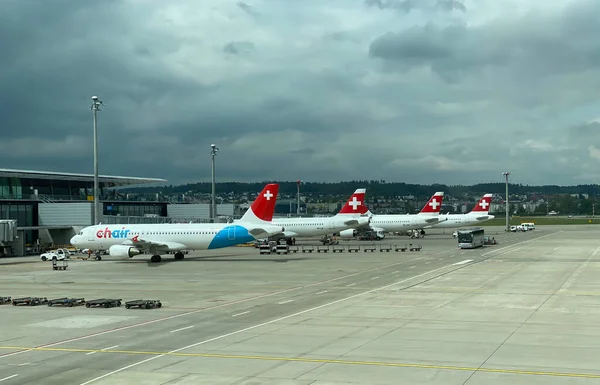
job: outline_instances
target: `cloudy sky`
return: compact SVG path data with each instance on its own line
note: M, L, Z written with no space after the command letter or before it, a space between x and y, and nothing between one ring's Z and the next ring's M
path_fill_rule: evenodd
M100 174L161 177L173 183L210 179L210 143L215 143L222 149L217 159L218 180L331 180L380 179L418 183L468 184L503 180L502 171L509 170L516 184L560 184L599 183L600 171L600 0L179 0L175 1L153 0L1 0L0 5L0 167L92 173L93 167L91 95L97 95L106 103L99 115Z

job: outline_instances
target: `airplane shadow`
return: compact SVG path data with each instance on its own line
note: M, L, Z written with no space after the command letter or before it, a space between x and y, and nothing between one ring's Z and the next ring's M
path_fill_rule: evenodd
M192 257L186 257L182 260L176 260L172 257L163 257L160 263L156 263L150 262L149 257L146 259L119 260L114 262L121 264L147 264L150 268L172 263L211 262L251 262L286 263L292 261L301 261L315 259L320 259L318 258L310 258L304 257L286 258L282 257L274 258L240 258L239 255L224 255L220 256ZM237 258L230 258L235 257Z

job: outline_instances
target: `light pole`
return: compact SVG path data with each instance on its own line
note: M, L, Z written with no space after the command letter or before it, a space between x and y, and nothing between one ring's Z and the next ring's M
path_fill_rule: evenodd
M102 100L101 102L97 96L92 96L92 103L91 107L93 114L93 133L94 155L94 213L93 224L95 225L99 223L100 216L99 211L99 192L98 169L98 151L97 128L97 111L100 111L100 105L103 105Z
M215 158L217 154L220 150L219 149L215 144L211 144L212 169L212 192L210 216L213 223L216 222L216 206L215 177Z
M301 180L298 180L296 181L297 185L297 215L299 218L300 214L300 190Z
M505 192L506 196L505 200L506 222L506 232L510 231L509 220L509 190L508 192L509 187L509 183L508 181L510 173L508 172L504 172L503 175L505 176L506 184L506 190Z

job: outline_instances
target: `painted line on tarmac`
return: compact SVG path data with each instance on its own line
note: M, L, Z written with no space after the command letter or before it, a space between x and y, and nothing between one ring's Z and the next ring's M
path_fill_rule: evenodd
M314 307L285 316L281 317L265 322L224 334L170 351L164 354L155 355L151 357L115 370L82 383L79 385L87 385L136 366L149 362L162 357L211 342L231 336L288 319L316 310L320 309L352 299L392 287L441 270L453 266L451 265L447 265L404 279L394 283L372 289ZM459 267L453 270L458 270L465 267Z
M56 352L75 353L96 353L130 355L149 355L155 357L169 356L182 357L213 358L247 360L275 361L313 363L369 366L390 367L413 368L454 371L465 371L510 374L541 376L578 378L600 379L600 374L533 370L508 369L488 367L467 367L451 365L428 364L399 362L375 361L362 361L334 359L323 359L296 357L249 355L219 354L213 353L192 353L170 352L144 351L120 350L99 350L68 348L31 348L36 350ZM20 347L0 346L0 349L25 349L25 347ZM4 379L8 379L17 376L13 375ZM94 380L86 382L82 385L95 381Z
M406 260L382 266L382 267L373 268L326 280L310 284L274 292L267 293L230 302L198 309L155 319L124 326L102 331L78 337L37 346L39 348L46 347L50 347L66 343L73 342L98 336L120 331L134 328L177 318L208 311L255 300L265 298L298 290L337 281L358 275L378 270L382 268L386 268L410 262L414 260ZM32 351L33 349L24 350L5 354L0 354L0 359ZM415 260L423 258L418 256Z

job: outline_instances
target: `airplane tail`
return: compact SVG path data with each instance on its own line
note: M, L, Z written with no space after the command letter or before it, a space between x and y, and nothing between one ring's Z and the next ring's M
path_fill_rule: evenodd
M337 215L364 215L369 211L365 203L365 199L366 189L362 188L356 190L341 209Z
M491 203L492 195L494 194L488 193L490 194L485 194L474 207L471 211L471 213L480 214L488 214L490 205Z
M242 222L271 222L274 214L277 197L278 194L279 184L267 184L240 220Z
M444 192L436 192L425 205L419 213L418 215L439 216L444 195Z

